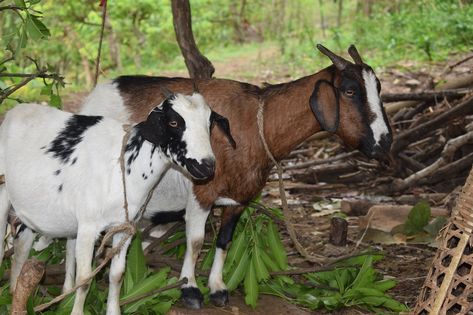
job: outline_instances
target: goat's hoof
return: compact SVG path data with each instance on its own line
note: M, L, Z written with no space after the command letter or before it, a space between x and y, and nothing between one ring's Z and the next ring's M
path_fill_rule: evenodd
M228 290L224 289L226 290L220 290L210 294L210 300L212 304L216 306L221 307L225 306L229 304L229 297Z
M198 288L194 287L188 287L184 288L181 288L181 297L186 307L192 309L198 309L202 308L203 302L204 299L202 294Z

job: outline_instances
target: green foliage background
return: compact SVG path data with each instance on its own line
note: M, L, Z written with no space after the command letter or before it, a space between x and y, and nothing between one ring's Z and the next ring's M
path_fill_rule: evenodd
M344 0L339 25L337 19L339 1L323 1L303 0L285 1L200 0L191 2L194 34L201 51L212 60L231 60L233 56L244 55L256 48L277 47L280 54L269 62L270 67L281 65L294 77L311 73L329 63L326 59L319 56L313 48L319 42L336 51L343 52L349 44L355 43L367 61L375 67L392 66L403 60L435 61L445 59L449 53L470 50L473 46L473 5L467 0L374 1L369 15L363 12L363 1ZM29 73L35 70L35 66L27 57L33 58L41 65L65 76L66 90L62 95L75 91L86 91L91 88L90 75L93 75L101 22L101 10L96 0L75 1L59 0L4 0L1 5L24 3L35 10L30 12L34 19L43 23L48 28L43 32L31 31L31 19L22 24L16 12L11 10L0 10L0 32L3 47L11 46L15 60L5 64L6 68L0 71ZM109 1L108 16L101 63L102 78L110 78L122 74L158 74L171 71L186 72L175 38L169 0ZM40 91L44 84L39 80L35 80L14 94L16 98L22 100L46 100L60 105L60 100L53 100L50 96L58 91ZM4 88L20 80L0 77L0 88ZM253 36L238 36L244 25L248 24ZM0 53L0 61L12 56L12 52L4 48ZM324 31L321 27L321 10L324 18Z

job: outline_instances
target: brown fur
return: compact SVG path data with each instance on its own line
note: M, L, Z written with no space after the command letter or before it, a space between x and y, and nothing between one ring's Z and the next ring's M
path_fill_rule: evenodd
M296 146L311 135L322 130L309 105L309 99L316 81L321 79L330 80L334 71L338 75L333 66L313 75L291 82L262 88L252 85L235 81L220 79L200 80L196 82L200 92L214 111L228 118L237 147L233 149L219 129L215 127L212 132L212 145L217 161L215 177L206 183L195 183L194 193L203 208L210 208L218 197L231 198L244 205L254 198L262 189L272 166L259 138L256 116L260 100L264 101L265 137L271 151L278 160L284 157ZM148 82L138 89L120 86L125 103L132 115L130 119L136 123L145 119L150 110L163 99L159 87L162 83L171 91L189 94L193 92L192 80L182 78L154 78L154 82ZM363 128L360 122L360 113L340 98L340 121L339 134L348 145L357 147L357 138L361 133ZM321 96L328 94L324 92Z

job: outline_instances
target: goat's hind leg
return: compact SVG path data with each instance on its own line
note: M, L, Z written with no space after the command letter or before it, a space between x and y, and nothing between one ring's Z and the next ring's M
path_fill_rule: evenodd
M95 229L79 226L77 235L75 252L77 269L76 280L76 285L77 285L89 277L92 271L92 261L95 241L98 233ZM80 315L84 314L83 310L85 301L89 287L90 280L81 287L77 289L75 297L74 304L71 314L74 315Z
M65 280L63 286L62 293L66 292L72 289L74 287L75 265L76 267L75 255L76 239L70 238L68 239L67 240L66 247L65 270Z
M18 228L18 232L17 232L13 241L14 254L12 260L12 264L10 278L10 291L12 294L15 290L18 278L21 272L22 267L27 260L35 238L35 233L25 225L21 224Z

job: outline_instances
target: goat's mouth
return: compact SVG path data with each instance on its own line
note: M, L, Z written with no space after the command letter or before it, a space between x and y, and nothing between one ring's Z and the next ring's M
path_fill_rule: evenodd
M200 163L196 160L194 159L186 159L185 163L185 167L191 176L195 179L199 180L203 180L213 176L215 172L215 161L214 159L206 158L207 159L203 159Z
M369 141L361 141L360 145L358 149L366 156L371 159L375 159L379 161L384 161L390 152L392 142L392 138L391 134L386 134L382 135L380 140L378 143L374 143L374 139L370 139Z

